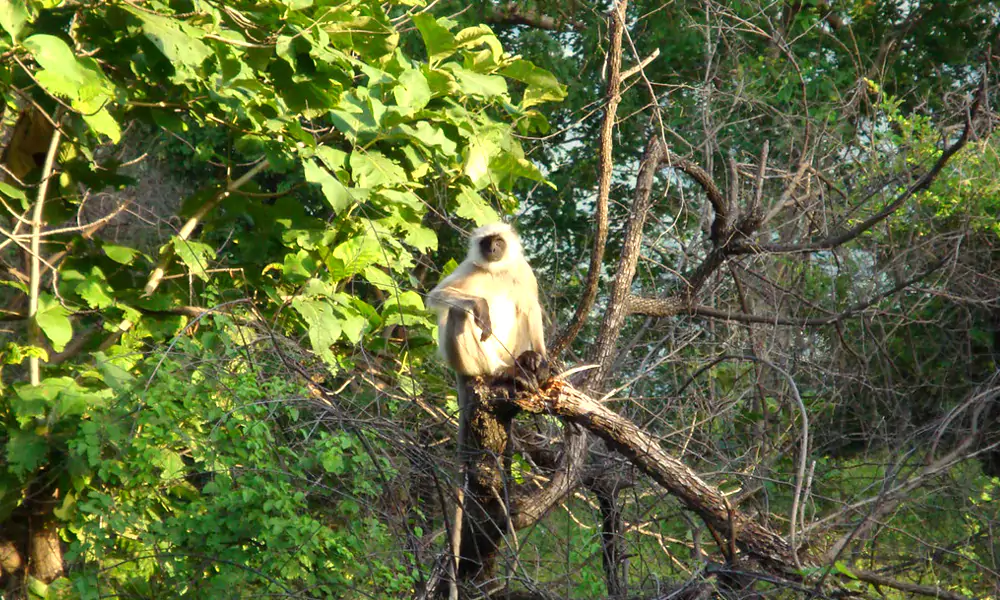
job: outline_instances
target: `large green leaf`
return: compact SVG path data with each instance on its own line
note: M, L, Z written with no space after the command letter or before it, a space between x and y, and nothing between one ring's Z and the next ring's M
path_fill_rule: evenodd
M173 81L180 83L200 79L205 75L202 65L213 53L210 47L200 40L206 35L203 30L189 25L182 20L164 17L126 5L122 6L141 21L143 34L162 52L174 69Z
M400 114L408 116L424 108L431 99L431 91L426 78L420 70L411 69L404 72L398 79L398 85L393 88L393 94Z
M507 83L505 79L498 75L489 75L480 73L467 69L455 63L448 63L441 68L454 76L460 90L463 94L490 99L506 99L508 94Z
M329 301L324 299L295 298L291 304L307 324L309 338L313 351L329 364L333 364L334 358L330 347L340 338L342 331L340 319L335 315Z
M23 1L13 0L5 0L0 3L0 26L16 41L29 17L26 6Z
M105 76L96 60L89 57L77 57L62 38L46 34L35 34L25 40L24 45L43 69L35 73L34 77L47 92L58 97L68 99L74 109L80 112L87 123L96 133L106 135L116 144L121 136L120 126L105 108L113 101L115 87Z
M68 317L69 311L61 305L59 301L50 294L44 293L39 296L39 307L35 317L35 322L52 344L53 348L58 352L63 350L72 337L72 324Z
M553 74L536 66L527 60L519 59L503 69L501 73L508 77L527 84L520 106L524 109L546 102L561 101L566 97L566 87L560 84Z
M204 243L192 240L183 240L175 236L171 240L171 244L176 254L193 274L203 280L208 280L209 276L207 272L208 265L215 260L216 256L214 248Z
M339 268L331 271L331 277L336 280L363 272L367 267L373 264L385 264L389 262L386 248L374 234L366 232L356 236L337 246L331 253L331 257L339 262Z
M350 194L345 186L325 169L314 159L307 159L303 164L306 181L320 185L324 197L333 209L335 213L339 213L346 209L351 203Z
M498 221L499 217L495 210L486 203L478 193L471 189L463 186L456 198L456 205L455 214L461 217L469 219L479 225L483 225Z
M385 185L391 185L405 183L407 179L405 170L393 161L378 151L366 151L358 149L350 155L350 164L352 173L355 180L360 187L369 188Z
M455 36L435 18L427 13L421 13L413 16L413 22L417 27L423 39L428 55L432 64L449 57L456 51L457 47Z

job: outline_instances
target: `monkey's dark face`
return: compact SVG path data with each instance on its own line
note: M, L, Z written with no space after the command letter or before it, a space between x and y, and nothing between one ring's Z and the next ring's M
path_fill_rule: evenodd
M504 238L500 235L490 235L479 239L479 248L481 256L488 262L497 262L503 259L506 253L507 248L507 244Z

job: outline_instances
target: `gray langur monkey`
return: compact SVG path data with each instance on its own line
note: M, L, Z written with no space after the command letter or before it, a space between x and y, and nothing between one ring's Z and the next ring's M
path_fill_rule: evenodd
M439 351L446 361L457 373L459 417L457 443L463 474L455 509L451 539L453 578L450 584L449 600L457 600L464 514L465 462L468 458L468 427L470 416L470 378L478 376L510 376L516 386L534 390L548 374L541 309L536 278L524 257L520 239L509 225L497 223L475 229L470 239L466 258L429 293L427 305L438 313Z
M526 361L533 371L546 355L541 307L539 302L537 281L530 266L524 258L520 239L508 224L496 223L473 230L465 260L433 289L428 296L428 306L438 312L439 352L460 377L487 376L496 375L506 368L515 367L519 357L530 351L539 356Z

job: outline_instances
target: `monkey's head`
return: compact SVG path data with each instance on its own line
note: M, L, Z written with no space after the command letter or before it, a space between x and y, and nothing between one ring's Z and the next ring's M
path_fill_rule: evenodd
M470 239L469 254L475 264L481 268L490 271L501 271L509 268L522 259L522 249L520 241L517 235L509 225L502 223L496 223L480 227L474 230Z

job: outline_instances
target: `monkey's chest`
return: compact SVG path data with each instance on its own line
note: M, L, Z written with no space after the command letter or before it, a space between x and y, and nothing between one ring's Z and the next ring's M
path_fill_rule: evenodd
M483 331L475 322L471 314L466 318L462 333L455 340L455 349L458 355L450 357L450 362L457 367L459 371L471 375L491 374L513 364L517 349L518 321L516 306L512 299L506 296L493 297L489 307L491 333L485 340L481 339Z

